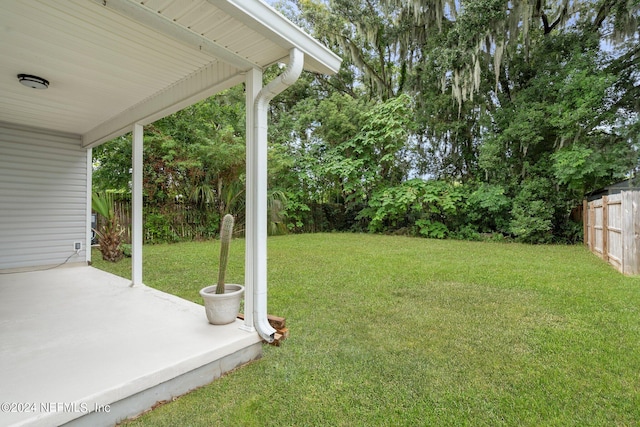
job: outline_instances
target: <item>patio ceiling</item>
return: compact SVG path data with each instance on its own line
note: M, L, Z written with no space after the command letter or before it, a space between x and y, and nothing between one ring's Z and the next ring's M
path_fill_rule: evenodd
M93 146L130 131L133 123L147 124L218 92L243 82L245 73L252 68L260 69L286 59L291 48L296 47L305 53L305 70L332 75L339 67L341 60L269 6L258 0L1 0L0 9L0 122L47 129L81 136L85 147ZM17 75L22 73L40 76L51 82L47 90L30 89L18 83Z

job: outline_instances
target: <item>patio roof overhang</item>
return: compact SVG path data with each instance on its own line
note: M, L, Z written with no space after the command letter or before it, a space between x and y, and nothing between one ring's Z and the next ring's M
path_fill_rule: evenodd
M339 58L268 5L258 0L3 0L0 4L0 91L0 121L20 125L80 135L84 147L91 147L131 131L133 124L147 124L216 93L243 82L248 71L261 69L286 59L294 46L304 53L304 68L315 73L334 74L340 66ZM45 91L26 88L18 83L17 74L39 75L51 83Z
M261 0L1 0L0 6L0 122L29 129L40 129L78 137L81 145L88 149L129 132L133 139L132 162L132 283L142 284L142 208L143 126L242 82L246 84L247 120L247 221L245 324L250 331L255 325L260 335L269 340L274 335L266 320L266 186L267 148L266 109L270 98L294 82L302 69L330 75L338 71L341 59ZM262 70L278 62L288 62L287 70L268 85L262 88ZM18 74L36 75L51 83L45 91L29 88L19 84ZM90 163L88 169L87 198L90 205ZM90 221L87 217L87 241Z

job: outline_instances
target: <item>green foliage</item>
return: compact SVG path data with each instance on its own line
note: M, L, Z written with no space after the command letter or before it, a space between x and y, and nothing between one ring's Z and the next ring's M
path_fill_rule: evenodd
M400 186L384 188L374 194L369 202L368 207L360 212L359 218L369 220L368 229L372 232L378 232L397 229L403 227L417 227L417 233L422 236L436 238L444 238L448 236L450 230L447 224L453 228L457 226L457 221L463 201L463 190L462 186L441 181L425 181L418 178L403 182Z
M341 144L354 138L361 126L364 112L371 108L370 104L363 100L356 99L348 95L335 93L321 100L310 98L298 102L289 114L280 114L280 120L270 127L270 136L273 141L270 151L269 166L271 172L270 187L274 190L285 192L289 201L287 213L291 218L301 218L310 203L344 203L350 184L345 180L352 175L354 161L350 159L344 160L345 155L340 148ZM293 227L302 226L294 222ZM287 90L279 96L287 94ZM296 211L299 206L302 210Z
M427 5L397 0L384 1L306 0L279 4L292 20L311 32L344 59L342 70L332 77L305 72L293 86L276 97L270 105L268 162L269 233L316 231L366 231L468 239L501 238L532 242L577 242L580 228L571 221L569 213L587 193L627 177L639 165L639 117L637 22L640 6L633 2L567 2L441 1ZM244 217L244 89L239 86L146 127L144 185L147 236L156 241L177 241L186 237L209 238L217 234L219 219L232 212L240 224ZM129 137L95 148L94 188L129 191L130 147ZM264 70L265 83L281 71L275 65ZM170 207L178 204L185 208L180 215ZM608 39L609 32L623 38Z
M145 141L145 185L148 203L160 205L178 197L186 198L201 209L216 209L221 217L234 207L234 203L242 192L236 185L244 171L245 162L244 139L244 128L237 123L244 116L241 110L242 100L238 91L234 90L197 104L159 121L147 129Z
M132 245L127 243L122 243L120 246L122 250L123 254L124 257L131 258L132 256Z
M168 216L158 213L149 212L144 215L144 228L146 235L146 240L156 243L170 243L180 241L179 237L172 226Z
M122 258L123 254L121 246L124 230L115 211L114 193L109 191L102 192L94 192L92 196L92 209L104 218L104 223L99 228L94 230L98 239L99 246L103 259L112 262L117 262Z
M114 201L114 196L113 192L107 191L102 192L94 192L92 195L92 210L103 217L104 219L108 221L115 216Z
M430 219L421 219L416 221L416 225L419 230L419 234L425 237L430 238L443 239L448 236L449 231L446 225L441 222L429 220Z
M589 191L603 187L616 181L623 180L634 166L638 155L634 148L626 142L621 141L617 138L612 138L607 135L599 135L601 140L590 148L577 144L559 150L551 156L553 173L559 183L566 186L578 200Z
M593 154L593 150L589 148L579 145L575 145L564 149L560 150L552 155L553 167L554 173L560 184L566 185L569 189L576 190L584 193L585 187L585 177L598 171L597 165L593 161L589 162L590 158Z
M403 154L406 147L410 125L410 99L406 96L400 96L374 106L362 115L362 128L351 138L342 142L328 151L325 157L327 161L323 168L322 172L337 176L340 181L342 196L347 204L359 203L369 198L375 189L400 183L406 176L407 164L403 159Z
M115 189L121 191L129 191L131 176L130 171L132 167L132 149L131 134L126 134L116 139L104 144L102 144L92 149L93 163L92 183L94 191L103 191Z
M505 233L509 231L509 222L512 203L504 187L502 185L481 183L479 187L472 192L467 200L465 208L468 222L476 227L477 231L481 233L489 233L494 232Z
M290 192L284 196L287 198L286 209L283 213L286 220L285 224L289 230L294 231L302 230L306 222L307 214L310 210L308 204L304 202L301 192Z
M553 191L550 181L541 178L534 178L522 182L522 188L514 200L512 213L513 218L510 224L510 230L515 235L517 240L526 243L548 243L552 241L553 237L552 231L553 225L554 208L547 196Z
M569 219L570 209L580 203L585 194L621 179L636 164L638 156L623 135L603 130L616 128L611 122L612 113L606 110L615 76L601 66L598 51L597 38L578 30L573 32L539 35L531 39L532 43L528 50L519 51L505 66L511 79L508 90L498 94L500 101L498 108L493 112L484 143L479 147L479 166L484 171L487 183L500 186L513 201L510 217L504 215L507 202L499 203L499 224L494 227L503 232L507 230L520 241L538 243L553 241L576 241L576 228ZM475 222L478 217L475 213L470 218Z
M244 125L244 94L241 87L236 87L185 109L145 127L143 180L145 241L154 243L165 242L174 242L188 238L194 239L211 238L218 234L220 218L230 212L237 214L244 212L244 172L245 168ZM129 135L109 142L94 149L94 189L115 187L125 192L130 192L131 144Z
M219 232L220 217L217 212L208 210L203 211L195 208L187 204L177 203L169 203L161 207L151 206L145 206L143 214L144 224L144 239L145 243L157 244L158 243L171 243L188 240L200 240L211 239L217 236Z
M528 243L549 243L552 239L552 213L546 204L544 200L533 200L526 203L514 203L513 216L511 223L511 232L517 237L517 241Z

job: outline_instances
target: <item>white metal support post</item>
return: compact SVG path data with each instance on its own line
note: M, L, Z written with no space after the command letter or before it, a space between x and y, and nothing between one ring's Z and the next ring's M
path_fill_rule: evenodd
M90 265L92 260L91 256L92 248L92 196L93 192L92 187L92 177L93 165L92 150L90 147L87 151L87 167L86 172L87 176L86 183L87 204L86 225L85 254L85 261Z
M139 124L135 124L133 128L132 155L132 223L131 228L132 250L132 286L138 285L142 284L142 248L143 224L142 220L143 212L143 178L143 126Z
M255 112L254 105L262 86L262 71L254 68L247 72L245 81L246 111L246 186L245 241L246 245L245 254L245 303L244 312L245 316L243 329L249 331L255 331L254 324L254 312L255 304L254 291L257 279L256 262L258 241L257 236L257 225L259 221L259 210L257 210L257 173L255 128Z

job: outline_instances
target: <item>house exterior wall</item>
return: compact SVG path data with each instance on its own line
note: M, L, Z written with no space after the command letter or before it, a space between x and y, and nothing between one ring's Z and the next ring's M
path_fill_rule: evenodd
M88 259L86 250L87 234L89 169L87 165L87 150L81 147L80 136L52 133L46 131L19 127L0 123L0 270L44 266L54 266L66 262L71 263L84 262ZM81 242L81 251L76 254L74 242Z

